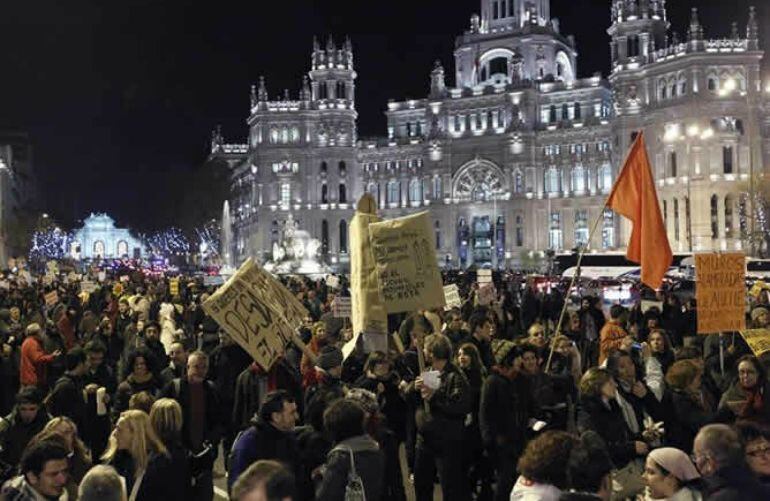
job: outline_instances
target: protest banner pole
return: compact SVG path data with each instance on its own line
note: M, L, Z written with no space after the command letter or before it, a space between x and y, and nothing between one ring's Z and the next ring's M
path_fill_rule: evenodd
M607 208L606 202L602 207L590 230L586 244L582 246L576 264L570 283L565 295L564 302L553 338L544 372L546 373L549 371L556 344L556 340L561 330L569 302L571 292L580 273L581 265L583 257L589 246L598 227L599 222L603 220L605 211Z
M719 343L720 353L719 351L720 359L720 365L721 375L724 376L724 350L723 337L723 333L719 332Z

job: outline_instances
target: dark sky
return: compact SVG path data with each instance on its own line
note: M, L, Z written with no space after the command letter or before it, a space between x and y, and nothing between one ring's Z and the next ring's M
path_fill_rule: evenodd
M470 14L479 10L480 0L311 0L231 2L208 2L173 0L28 0L2 2L0 9L0 126L28 131L33 138L35 162L44 195L44 208L66 226L94 211L106 211L132 227L145 229L168 223L167 201L180 181L205 159L211 129L220 122L226 137L234 143L245 139L249 85L264 73L271 97L280 95L286 87L296 96L302 74L308 70L312 37L333 34L338 42L348 34L354 43L360 136L384 135L383 110L388 98L424 97L433 60L440 58L451 76L454 37L468 27ZM608 71L609 0L552 0L552 14L561 19L562 32L575 34L580 54L579 71L582 76ZM678 0L669 2L669 17L676 30L684 34L691 5L698 5L707 36L727 35L734 19L744 33L750 3L764 4L766 0ZM764 32L770 31L770 8L762 12Z

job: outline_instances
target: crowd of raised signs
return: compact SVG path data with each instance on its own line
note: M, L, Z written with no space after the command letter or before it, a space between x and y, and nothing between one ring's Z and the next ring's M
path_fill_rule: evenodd
M351 351L341 349L353 336L347 306L334 298L350 296L344 275L329 281L286 276L280 279L309 312L298 332L306 351L293 345L266 371L201 308L216 286L201 277L149 278L138 272L127 275L70 276L9 273L0 285L0 412L0 470L3 500L95 499L106 500L214 499L217 480L225 476L229 497L241 500L432 500L439 491L445 500L770 499L770 400L767 357L756 357L739 331L697 336L697 301L671 294L660 297L661 306L625 308L588 296L569 308L557 333L565 296L556 288L541 293L525 276L495 273L480 305L478 280L470 273L445 272L444 285L454 284L452 308L389 315L388 351L371 351L365 334ZM747 326L760 330L770 324L767 294L758 294L749 304Z

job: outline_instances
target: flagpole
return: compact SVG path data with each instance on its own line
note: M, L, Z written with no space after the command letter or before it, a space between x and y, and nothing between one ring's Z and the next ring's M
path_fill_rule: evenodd
M604 213L607 208L606 201L593 224L589 234L587 243L581 247L578 257L575 270L568 288L552 342L545 369L546 374L549 371L556 344L556 339L558 338L569 303L570 297L570 292L574 286L577 278L580 273L582 259L592 240L599 223L604 217Z

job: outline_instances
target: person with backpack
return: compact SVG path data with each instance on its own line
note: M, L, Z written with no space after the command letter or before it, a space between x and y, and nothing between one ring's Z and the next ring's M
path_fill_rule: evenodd
M299 466L299 451L294 431L298 417L296 400L289 393L283 390L277 390L267 394L263 403L253 421L251 426L239 433L234 442L229 460L228 487L230 491L238 478L253 462L264 459L274 459L282 462L296 474Z
M334 441L334 446L327 456L326 462L315 475L316 487L316 501L354 501L379 500L382 494L385 469L385 458L376 441L365 432L365 411L358 403L348 399L339 399L331 404L326 410L323 417L325 429Z
M76 425L78 429L85 430L86 422L86 402L84 398L84 375L86 371L86 355L82 348L75 347L65 355L66 372L58 379L46 400L46 406L50 415L54 417L65 416L71 419Z

